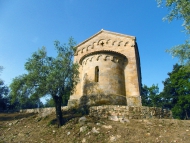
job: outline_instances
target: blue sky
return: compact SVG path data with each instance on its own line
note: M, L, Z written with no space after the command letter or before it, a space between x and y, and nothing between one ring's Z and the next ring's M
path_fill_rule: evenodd
M158 84L161 92L163 86L162 81L166 79L168 72L172 71L173 66L177 61L177 59L172 59L171 55L170 55L164 51L173 46L183 43L187 37L186 37L185 33L180 32L183 30L182 21L174 21L171 23L161 21L162 19L169 11L165 8L158 8L155 0L94 0L24 0L0 0L0 65L5 68L1 74L0 78L4 80L6 85L9 85L14 77L15 77L27 72L24 69L24 65L27 60L33 53L43 46L47 48L49 55L55 55L55 51L53 43L56 39L62 43L66 43L71 35L77 43L79 43L103 29L132 36L136 36L140 54L142 78L142 83L150 86L153 84Z

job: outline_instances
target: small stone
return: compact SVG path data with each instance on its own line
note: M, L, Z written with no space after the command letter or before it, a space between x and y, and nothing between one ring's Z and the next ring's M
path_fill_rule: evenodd
M126 118L121 118L118 120L122 123L130 123L130 120Z
M93 134L94 133L99 133L98 128L97 130L94 126L92 129Z
M54 133L57 131L53 130L53 134Z
M148 125L152 125L152 123L151 122L147 120L142 120Z
M85 143L86 141L86 139L84 137L82 140L82 143Z
M68 132L67 135L70 135L70 132Z
M116 141L118 137L116 136L111 136L110 138L110 142L115 142ZM119 136L119 138L120 138L120 137Z
M130 120L126 118L124 118L123 121L129 123L130 123Z
M23 138L24 134L23 133L19 133L18 136L22 136Z
M9 123L9 126L13 125L11 124L13 123Z
M122 120L124 119L119 119L120 123L126 123Z
M146 136L150 136L150 133L146 133Z
M86 131L87 127L88 126L83 126L81 127L80 128L80 132L82 132Z
M188 132L190 130L185 130Z
M102 125L100 123L96 123L97 127L98 126Z
M110 141L112 142L116 141L116 139L113 135L111 138L110 136Z
M111 129L113 127L110 125L103 125L102 127L107 129Z
M84 124L87 120L88 119L84 116L80 118L79 117L79 122L80 124Z
M114 121L119 121L118 117L116 116L109 116L108 119Z

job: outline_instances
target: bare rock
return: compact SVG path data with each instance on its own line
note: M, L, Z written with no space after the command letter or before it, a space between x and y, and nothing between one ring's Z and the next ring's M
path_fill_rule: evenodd
M87 126L84 126L80 127L80 132L83 132L87 130Z
M23 137L24 137L24 134L23 133L19 133L18 136Z
M107 129L111 129L113 127L110 125L103 125L102 127Z
M85 143L86 141L86 139L84 137L82 140L82 143Z
M113 115L111 116L109 116L108 119L114 121L119 121L118 117Z
M87 119L84 115L83 117L79 118L79 123L81 124L85 124L87 120Z
M121 135L118 135L114 136L110 136L110 142L114 142L117 141L120 137L121 139Z
M130 120L126 118L121 118L118 120L122 123L130 123Z
M152 123L148 120L143 120L145 124L146 123L148 125L152 125Z
M100 128L97 129L94 127L92 129L93 134L94 133L101 133L98 131L99 129Z

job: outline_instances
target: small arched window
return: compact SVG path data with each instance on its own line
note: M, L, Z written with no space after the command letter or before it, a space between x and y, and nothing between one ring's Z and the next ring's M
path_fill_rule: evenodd
M97 65L95 68L95 82L99 82L99 67Z

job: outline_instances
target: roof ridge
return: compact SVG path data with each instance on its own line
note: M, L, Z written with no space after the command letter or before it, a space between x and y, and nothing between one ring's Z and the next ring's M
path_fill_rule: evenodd
M136 37L134 36L132 36L124 34L114 32L102 29L101 30L90 37L77 45L76 47L78 47L84 43L88 41L97 35L103 32L105 32L113 34L122 36L129 37L135 40L136 40Z

